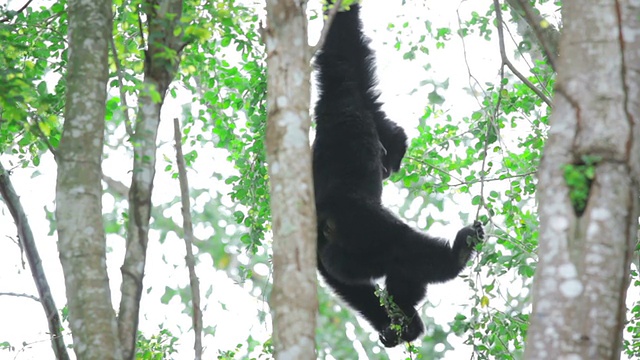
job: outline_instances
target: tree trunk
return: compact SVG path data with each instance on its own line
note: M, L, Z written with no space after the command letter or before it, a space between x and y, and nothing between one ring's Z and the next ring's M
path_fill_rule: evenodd
M287 0L283 1L267 0L268 26L266 32L268 80L268 99L267 152L269 163L272 219L274 236L273 249L274 282L270 303L273 316L275 353L276 359L315 359L315 321L317 312L316 245L316 222L312 181L311 154L309 143L310 68L309 63L311 52L307 44L307 22L305 9L306 1Z
M127 229L126 252L122 271L121 298L118 320L119 334L125 360L131 360L135 358L136 343L138 327L140 302L142 295L146 252L148 241L149 223L152 207L151 198L155 173L158 128L160 123L160 115L166 92L174 77L179 65L179 54L186 44L181 39L182 31L174 31L180 23L182 14L182 0L145 0L142 7L147 19L148 31L147 48L145 52L145 63L143 88L140 92L138 110L134 134L131 139L134 149L134 160L131 185L129 193L129 219Z
M69 44L65 117L63 131L56 157L58 166L56 196L56 216L58 228L58 247L65 278L69 315L69 323L73 336L74 350L78 359L121 359L120 345L117 334L117 324L112 304L106 265L106 244L102 216L102 170L101 166L105 120L105 106L108 75L108 46L112 28L111 1L94 1L70 0L68 4L69 34Z
M581 0L564 0L562 12L564 26L560 44L561 55L558 59L558 75L551 126L539 172L540 257L533 290L534 301L525 359L619 359L625 317L625 301L629 278L629 266L638 228L639 164L638 127L635 120L640 118L639 86L640 37L636 35L640 29L637 15L640 10L638 1L626 0L586 1ZM577 191L568 184L568 172L582 169L590 180L590 189L584 207L576 211L577 206L569 197Z

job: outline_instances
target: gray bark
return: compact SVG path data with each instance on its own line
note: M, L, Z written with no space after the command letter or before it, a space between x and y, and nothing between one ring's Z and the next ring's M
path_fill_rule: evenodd
M315 323L317 311L316 246L316 221L312 180L311 157L308 133L310 125L309 109L310 103L310 50L307 45L307 22L305 10L306 1L288 0L284 1L268 0L267 5L268 28L265 33L268 56L267 60L268 74L268 99L267 152L269 164L273 234L273 289L270 301L274 325L275 358L280 359L315 359Z
M562 9L564 25L560 45L561 56L558 60L558 76L550 132L539 171L540 257L533 290L534 302L525 355L525 359L619 359L626 310L625 305L626 292L629 282L629 266L635 243L638 224L638 200L640 185L638 157L640 153L637 120L640 116L639 95L640 39L637 35L640 29L637 15L640 11L640 2L636 0L612 0L600 1L564 0ZM585 155L599 157L586 208L580 217L575 214L563 172L565 164L576 164Z
M69 44L65 117L63 132L56 158L58 166L56 194L56 216L58 228L58 248L64 273L69 313L69 322L74 342L74 350L78 359L121 359L120 345L117 334L117 324L112 304L106 265L106 244L102 216L102 188L101 184L102 170L101 166L105 118L106 87L108 78L108 46L112 28L111 1L70 0L68 4L69 34Z

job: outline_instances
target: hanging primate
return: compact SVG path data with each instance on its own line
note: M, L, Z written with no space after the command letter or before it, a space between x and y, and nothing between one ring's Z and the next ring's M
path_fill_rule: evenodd
M381 342L387 347L415 340L425 329L415 307L425 297L427 284L447 281L456 277L466 265L474 251L474 247L483 237L482 225L478 222L459 230L451 247L446 240L433 237L413 229L381 205L382 181L392 173L398 171L407 147L407 137L402 128L387 118L378 99L373 54L363 33L357 3L348 10L337 13L321 50L314 61L318 72L319 98L315 108L316 135L313 147L313 170L318 229L317 242L319 271L329 286L345 301L365 318L379 333ZM373 280L386 276L386 291L400 311L388 311L376 295Z

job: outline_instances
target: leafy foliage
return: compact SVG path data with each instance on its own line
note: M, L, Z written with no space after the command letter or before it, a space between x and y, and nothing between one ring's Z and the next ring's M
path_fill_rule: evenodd
M3 45L3 50L0 54L0 152L14 154L24 168L31 163L37 166L40 161L40 155L49 146L57 147L60 137L60 119L64 102L65 83L61 76L66 64L66 14L63 9L67 2L63 0L48 7L37 9L28 8L21 13L7 13L7 22L0 22L0 41Z
M229 152L227 159L235 165L240 174L227 177L225 182L234 186L230 197L243 206L234 212L235 220L249 229L249 233L241 236L240 240L252 253L256 253L259 247L263 245L265 234L269 229L268 223L270 219L267 172L265 162L264 136L266 121L266 76L263 58L264 49L259 43L257 24L258 17L248 9L230 2L217 4L211 12L200 17L203 24L214 36L213 41L199 43L189 48L183 66L187 69L194 69L183 74L182 80L191 91L203 94L196 99L203 107L187 117L187 126L201 125L202 132L192 141L211 142ZM235 65L224 59L230 51L231 44L235 46L234 51L241 56ZM208 71L194 71L204 67Z
M273 345L270 338L264 344L260 344L260 343L249 336L247 340L247 344L248 344L246 353L253 353L257 346L257 345L261 345L261 351L258 356L252 359L260 360L263 359L269 359L273 358ZM220 360L232 360L241 357L244 352L244 344L237 344L233 350L219 351L217 359Z
M158 334L153 335L149 338L146 338L142 333L138 333L137 345L136 360L160 360L171 359L173 354L177 353L175 346L179 339L173 335L168 329L161 329Z
M586 207L592 182L595 177L595 168L600 159L599 157L588 156L584 156L582 164L566 164L564 167L564 177L568 187L569 187L569 196L575 211L578 216L582 215Z
M630 358L636 358L640 357L640 300L636 300L628 311L630 315L628 315L627 325L625 329L626 335L623 344L623 352ZM640 287L640 276L637 270L632 270L631 273L632 280L631 285L634 287Z

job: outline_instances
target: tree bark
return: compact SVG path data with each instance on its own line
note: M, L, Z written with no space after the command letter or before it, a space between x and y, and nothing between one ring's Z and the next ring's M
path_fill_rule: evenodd
M270 180L272 220L274 237L273 250L274 283L270 301L274 325L275 358L280 359L315 359L315 322L317 311L316 246L316 223L309 141L310 69L309 63L311 51L307 44L306 1L294 0L279 1L269 0L267 4L267 17L268 27L265 32L267 48L268 88L267 106L268 112L267 137L266 141Z
M539 199L540 229L539 262L533 290L534 301L525 359L619 359L626 310L625 301L629 278L629 266L635 243L638 224L638 200L640 185L638 127L636 119L640 118L640 37L636 36L640 28L637 16L640 6L637 0L610 0L604 1L564 0L562 12L564 25L561 38L555 99L549 134L539 172ZM564 176L565 166L580 164L586 155L597 160L594 165L594 176L584 212L577 216L569 196L571 191Z
M74 350L78 359L121 359L120 345L117 334L117 324L112 304L106 265L106 244L102 216L101 164L105 121L105 106L108 75L108 46L112 28L111 1L70 0L68 4L69 34L69 44L65 117L62 136L56 158L58 166L56 194L56 216L58 228L58 248L64 273L69 313L69 322L74 342Z

